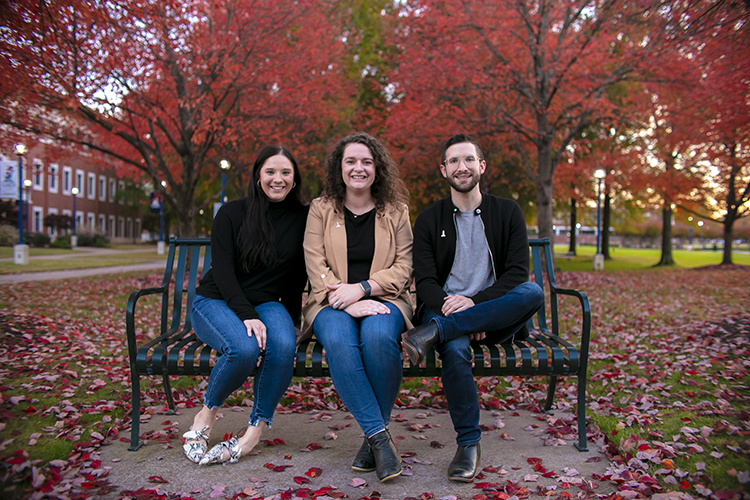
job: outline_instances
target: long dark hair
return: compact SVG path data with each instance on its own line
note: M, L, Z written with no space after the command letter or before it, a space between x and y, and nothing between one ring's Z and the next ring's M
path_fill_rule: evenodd
M248 271L258 266L273 266L276 260L275 243L275 233L268 216L269 201L259 184L261 168L269 158L278 155L282 155L290 161L293 167L294 177L294 185L284 201L289 200L292 208L299 208L305 205L301 192L301 178L298 166L291 152L282 146L266 146L258 155L254 163L245 203L245 211L243 221L239 231L237 244L239 260L243 269Z
M370 151L373 156L376 176L371 188L371 192L378 211L382 211L386 205L409 204L408 191L400 176L397 166L384 144L374 137L364 132L357 132L342 139L328 156L325 168L323 193L323 197L333 202L338 211L342 211L346 192L346 186L343 180L342 171L342 163L344 151L347 145L357 143L365 145Z

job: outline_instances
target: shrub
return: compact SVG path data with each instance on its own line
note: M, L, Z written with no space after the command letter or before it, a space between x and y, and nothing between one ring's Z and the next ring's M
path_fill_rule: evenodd
M33 247L45 247L49 245L51 241L50 237L47 233L41 232L37 232L35 233L28 233L24 238L26 243Z
M50 245L50 246L54 248L67 249L72 249L70 235L61 235L56 238Z
M13 246L18 243L18 239L19 237L17 228L7 224L0 224L0 246Z
M107 235L99 233L92 233L86 232L78 235L78 246L95 247L103 248L105 247L109 247L109 239Z

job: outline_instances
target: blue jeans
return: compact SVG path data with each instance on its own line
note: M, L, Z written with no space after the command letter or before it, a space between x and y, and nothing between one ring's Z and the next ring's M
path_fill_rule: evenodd
M402 355L399 337L404 330L404 319L398 308L387 302L383 302L392 312L359 318L354 318L347 313L327 306L318 313L313 324L314 334L325 348L325 355L335 389L344 404L355 418L366 436L371 436L385 429L389 422L392 409L398 394L401 382L403 367Z
M294 324L285 307L279 302L267 302L254 307L267 329L266 350L261 354L255 336L249 338L245 325L223 300L207 298L196 294L192 309L192 324L197 337L220 354L212 370L204 397L204 403L210 410L221 407L229 395L243 385L256 366L259 356L261 361L254 379L253 391L254 395L253 409L249 419L249 425L257 426L261 420L271 424L276 407L291 381L296 350L296 337Z
M468 309L451 314L445 318L426 308L421 322L434 321L437 325L440 340L435 347L442 362L441 376L450 414L457 436L456 440L458 445L465 446L477 443L481 440L481 430L479 426L479 412L478 397L472 371L473 352L471 348L469 334L484 332L493 332L489 340L493 343L501 343L514 335L539 308L543 304L544 292L536 283L528 282L518 286L499 298L477 304Z

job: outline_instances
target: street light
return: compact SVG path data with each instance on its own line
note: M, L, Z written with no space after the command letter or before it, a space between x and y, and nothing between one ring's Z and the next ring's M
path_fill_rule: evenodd
M222 185L221 197L220 201L223 206L225 199L225 173L231 166L230 162L226 159L220 160L220 167L222 170L221 187Z
M77 247L76 224L76 201L77 195L79 191L78 187L72 187L71 192L73 196L73 217L72 226L71 247Z
M159 240L157 244L157 254L162 256L165 252L164 234L164 209L163 211L164 203L164 195L162 194L160 202L159 215L160 213L160 231ZM167 186L167 182L163 179L160 183L163 191L165 191Z
M24 186L26 189L26 222L27 226L26 229L29 234L31 233L30 200L30 188L33 182L27 178L24 182Z
M28 150L24 144L19 143L14 146L14 151L18 159L18 187L19 191L18 202L18 224L19 240L18 244L14 246L14 264L23 265L28 264L29 248L23 241L23 159Z
M602 270L604 266L604 257L600 252L601 228L601 193L602 179L606 177L606 172L602 169L597 169L594 174L595 178L598 180L597 197L597 223L596 246L596 252L593 263L594 270Z

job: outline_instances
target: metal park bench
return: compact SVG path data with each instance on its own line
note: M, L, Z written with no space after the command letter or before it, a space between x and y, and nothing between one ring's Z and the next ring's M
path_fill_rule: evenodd
M205 238L173 239L170 243L165 272L161 286L133 291L128 300L126 312L126 326L132 385L132 413L130 450L135 452L139 448L140 398L140 376L162 376L166 402L171 412L175 410L169 376L209 376L216 353L196 337L192 330L190 313L197 283L201 250L204 252L203 269L208 270L211 262L210 240ZM545 411L550 411L553 402L557 377L578 377L577 420L579 438L576 447L581 451L587 451L585 400L590 329L590 311L588 297L583 292L559 288L555 283L549 239L530 239L534 279L538 284L549 291L549 303L545 302L536 315L536 322L529 321L530 336L525 339L492 346L473 345L475 352L473 374L478 377L496 376L549 377ZM158 336L138 346L136 333L136 307L140 297L158 294L161 298L160 328ZM324 360L323 347L313 339L299 344L295 362L294 375L300 377L329 377L329 372ZM577 298L581 307L580 341L573 345L559 335L558 295L567 295ZM432 350L421 366L409 366L404 369L404 377L432 377L441 375L436 352ZM544 268L541 256L546 256Z

